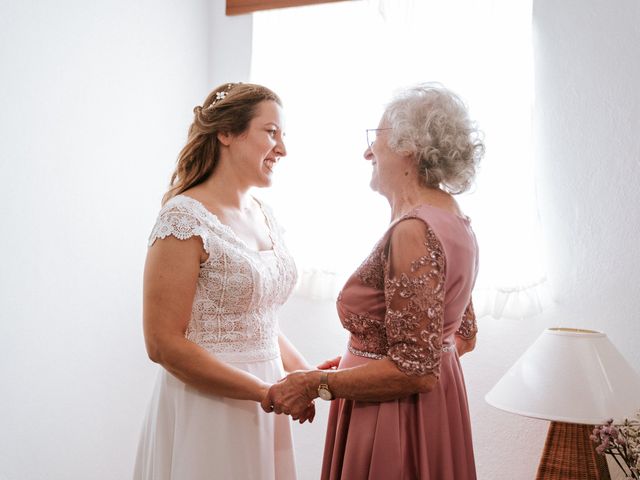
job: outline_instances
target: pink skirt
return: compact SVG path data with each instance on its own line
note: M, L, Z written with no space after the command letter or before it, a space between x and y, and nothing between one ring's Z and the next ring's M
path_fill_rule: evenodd
M463 376L457 353L453 351L443 353L441 362L440 379L432 391L386 402L365 402L339 399L333 401L330 409L321 478L325 480L390 480L476 480L476 475L467 398ZM376 360L356 356L347 351L343 357L339 368L349 368Z

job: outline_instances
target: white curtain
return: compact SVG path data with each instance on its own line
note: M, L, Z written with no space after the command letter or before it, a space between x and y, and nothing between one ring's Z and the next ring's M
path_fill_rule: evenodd
M386 103L396 89L422 81L438 81L459 94L468 104L472 116L484 132L487 150L474 190L458 197L478 236L481 253L481 271L473 298L479 315L490 314L496 317L525 317L541 311L540 289L545 283L538 238L531 150L532 70L531 33L531 0L463 0L433 1L390 0L384 1L355 1L254 13L253 26L252 81L269 86L282 96L285 106L288 155L277 167L274 188L259 194L271 204L287 232L288 243L295 255L302 274L298 294L314 298L333 298L348 275L367 255L388 224L391 215L386 200L368 189L371 165L361 157L366 147L365 128L375 128Z

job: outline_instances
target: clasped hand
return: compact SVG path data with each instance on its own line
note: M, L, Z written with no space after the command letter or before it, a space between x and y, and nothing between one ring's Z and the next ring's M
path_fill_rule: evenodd
M290 415L294 420L298 420L301 424L307 421L312 422L315 415L315 407L313 400L317 395L312 386L313 378L317 371L309 370L311 371L296 371L291 373L276 383L271 386L261 403L263 410L268 413L285 414Z
M261 403L263 410L268 413L285 414L290 415L294 420L298 420L301 424L307 421L312 422L315 416L315 407L313 400L318 396L317 391L320 378L320 370L336 369L340 361L341 357L336 357L317 366L318 370L301 370L293 372L271 386Z

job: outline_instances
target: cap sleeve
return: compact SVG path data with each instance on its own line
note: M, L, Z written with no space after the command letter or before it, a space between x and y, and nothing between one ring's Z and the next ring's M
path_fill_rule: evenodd
M388 255L385 271L385 296L386 308L385 323L388 345L388 356L400 370L409 375L439 374L440 360L442 353L442 337L444 310L445 259L442 246L432 229L423 220L411 218L399 222L394 228L390 237Z
M167 204L161 210L150 235L148 245L151 246L159 239L163 239L170 235L180 240L185 240L195 236L201 237L204 249L208 255L210 252L208 239L209 231L201 218L194 212L182 205L171 204Z

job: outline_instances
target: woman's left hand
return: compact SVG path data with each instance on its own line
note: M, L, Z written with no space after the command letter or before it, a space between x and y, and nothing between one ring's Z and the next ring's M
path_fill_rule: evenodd
M337 369L341 361L341 356L338 356L334 358L329 360L326 360L317 366L318 369L323 370L333 370Z

